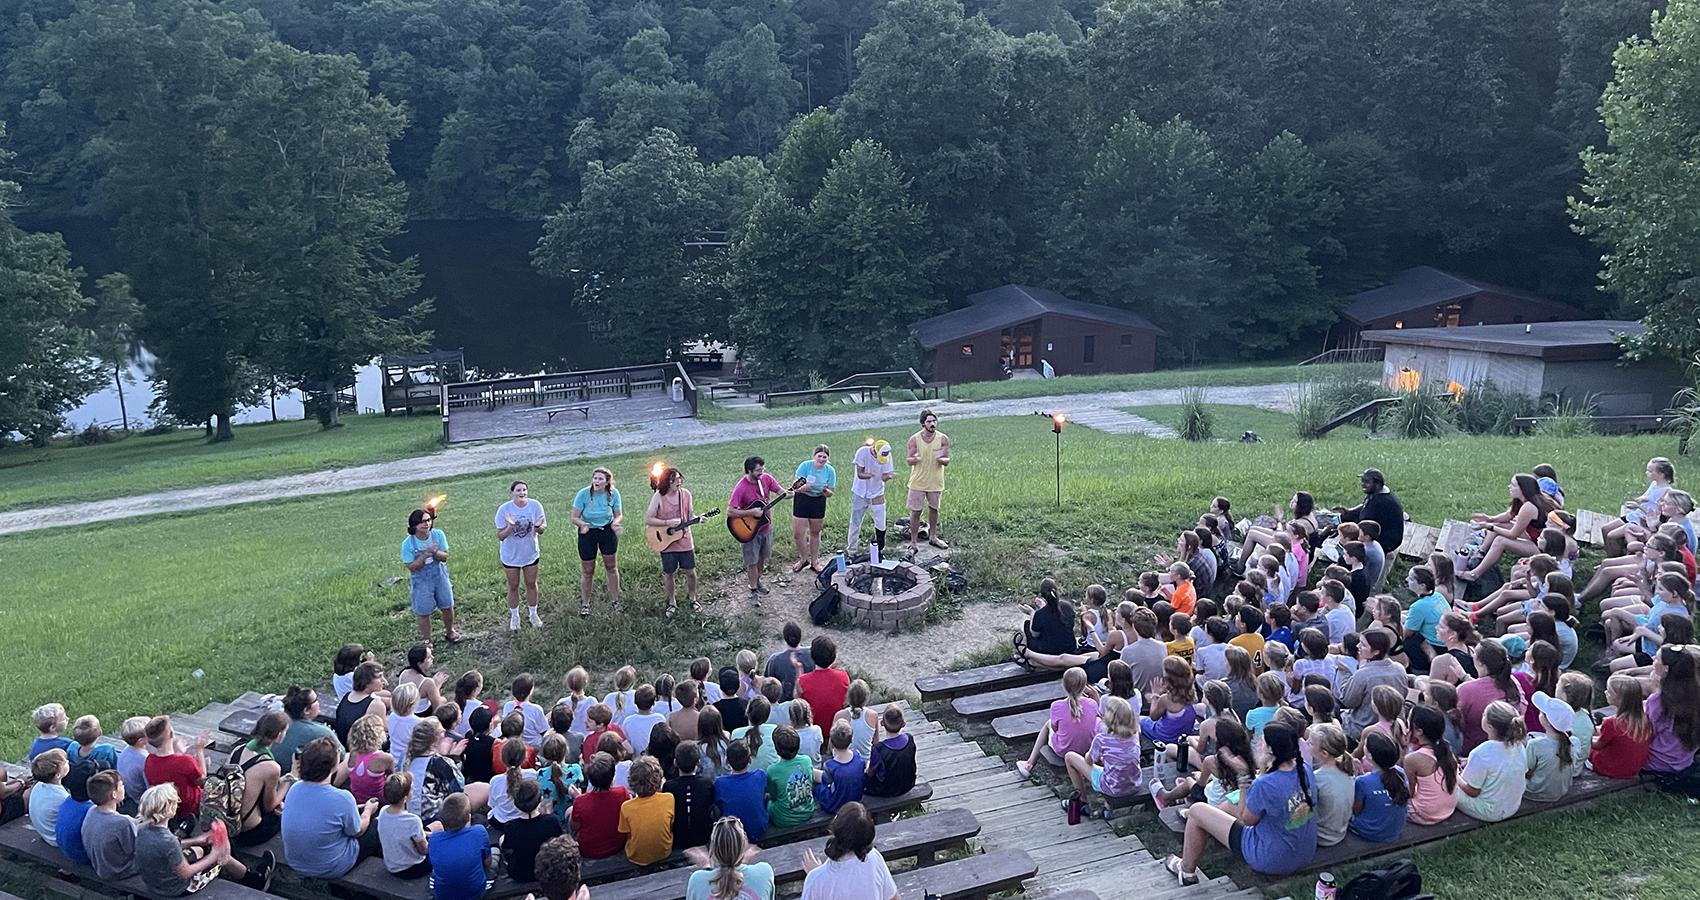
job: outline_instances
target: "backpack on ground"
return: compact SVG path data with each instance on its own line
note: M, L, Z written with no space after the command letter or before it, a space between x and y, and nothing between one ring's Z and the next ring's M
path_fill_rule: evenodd
M1406 900L1420 896L1422 891L1422 879L1413 861L1407 858L1397 860L1387 867L1362 873L1350 880L1339 892L1337 900Z
M809 614L811 622L818 627L823 627L829 624L839 613L842 598L836 586L828 585L809 605Z

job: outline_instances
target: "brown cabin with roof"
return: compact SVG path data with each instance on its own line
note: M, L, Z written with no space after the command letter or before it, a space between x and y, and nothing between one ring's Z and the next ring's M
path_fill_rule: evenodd
M1039 370L1048 362L1056 375L1143 372L1155 369L1157 337L1165 333L1146 318L1131 311L1071 300L1047 289L1010 284L968 296L969 305L913 324L912 330L926 355L926 365L932 379L957 383L1003 379L1018 370Z
M1356 348L1364 345L1363 332L1368 330L1447 327L1548 322L1581 319L1583 312L1567 304L1427 266L1417 266L1392 274L1384 285L1350 296L1342 308L1340 321L1331 328L1325 349Z

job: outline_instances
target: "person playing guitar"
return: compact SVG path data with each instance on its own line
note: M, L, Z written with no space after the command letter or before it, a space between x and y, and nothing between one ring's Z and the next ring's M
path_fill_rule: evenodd
M683 571L686 577L687 597L694 609L699 607L699 601L693 538L689 522L694 516L691 493L682 486L682 472L676 467L667 467L656 480L655 489L645 513L645 524L651 528L667 529L682 526L660 551L666 602L665 615L671 618L677 611L675 588L676 572Z
M765 462L760 456L751 456L744 461L745 476L739 479L731 493L728 504L728 527L742 543L742 554L751 593L751 606L760 607L760 597L770 592L760 580L772 549L772 534L769 512L773 505L790 496L796 488L785 490L772 475L765 473ZM756 527L752 535L749 530L752 525Z

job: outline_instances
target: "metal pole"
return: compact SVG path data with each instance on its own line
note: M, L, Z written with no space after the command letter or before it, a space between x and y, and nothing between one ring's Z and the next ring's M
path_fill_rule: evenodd
M1056 504L1059 509L1061 504L1060 483L1060 467L1061 439L1062 433L1060 428L1056 430Z

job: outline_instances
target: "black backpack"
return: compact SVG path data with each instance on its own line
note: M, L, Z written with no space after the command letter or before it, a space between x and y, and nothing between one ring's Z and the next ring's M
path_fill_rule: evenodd
M1407 858L1397 860L1387 867L1362 873L1350 880L1339 892L1337 900L1402 900L1419 897L1422 891L1422 879L1413 861Z
M841 602L841 596L836 586L829 584L809 605L809 613L811 622L818 627L825 627L839 614Z

